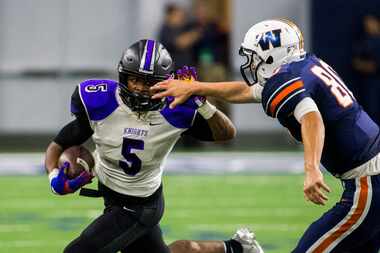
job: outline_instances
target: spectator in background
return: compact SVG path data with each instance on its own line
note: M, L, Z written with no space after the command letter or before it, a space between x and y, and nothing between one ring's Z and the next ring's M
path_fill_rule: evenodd
M195 0L193 5L194 9L194 16L189 18L186 15L185 10L182 6L172 3L168 4L165 8L165 17L164 22L160 29L158 39L168 50L172 54L175 61L175 69L178 69L186 65L191 66L196 66L198 70L200 80L205 81L220 81L228 79L227 75L229 67L228 46L228 29L226 25L221 25L216 18L218 14L212 12L216 9L212 5L211 1L199 0ZM230 112L228 104L220 100L214 98L210 98L217 108L229 116ZM185 137L181 139L184 147L200 147L202 143L190 137Z
M191 21L190 23L183 7L174 3L170 3L165 8L165 15L164 22L159 32L159 40L167 49L171 54L175 60L174 63L174 68L179 69L186 65L187 66L196 66L194 49L201 36L201 32ZM199 147L203 144L190 136L184 136L180 141L184 147L190 148Z
M376 123L380 125L380 101L379 97L380 91L380 13L371 13L363 16L362 28L362 32L357 42L355 43L354 48L353 67L358 77L358 99L368 113Z
M227 42L227 38L228 32L223 30L216 16L218 14L213 12L213 7L209 1L196 0L194 3L194 22L193 26L197 28L201 33L199 39L195 45L194 51L195 53L195 59L198 66L196 67L200 67L203 65L217 64L221 64L226 67L228 64L228 53L226 46Z
M165 9L165 19L163 24L159 32L159 40L168 50L172 54L175 61L175 69L179 69L185 65L195 66L194 55L194 46L201 36L200 31L193 26L189 23L186 16L185 11L181 6L174 4L168 4Z
M200 32L200 36L194 47L195 60L199 75L200 80L210 82L228 80L229 65L230 67L229 56L229 30L228 25L224 24L218 19L221 16L217 12L215 4L218 4L219 2L203 0L194 0L194 22L193 26L197 28ZM227 115L229 115L229 105L223 101L213 98L211 98L213 104Z

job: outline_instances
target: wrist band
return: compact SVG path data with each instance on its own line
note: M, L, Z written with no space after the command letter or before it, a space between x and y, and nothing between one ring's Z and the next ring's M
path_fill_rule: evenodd
M216 113L217 109L217 108L206 100L204 104L197 109L197 110L202 117L207 120L209 119Z
M59 174L59 170L56 168L54 169L48 174L49 182L51 183L52 180Z

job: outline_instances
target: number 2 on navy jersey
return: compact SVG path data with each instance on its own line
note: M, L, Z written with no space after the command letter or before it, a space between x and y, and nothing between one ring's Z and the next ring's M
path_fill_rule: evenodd
M141 169L141 161L137 155L131 152L132 149L143 150L144 148L144 144L143 140L139 140L127 138L123 138L122 150L121 152L123 156L126 160L127 162L123 161L119 161L119 165L127 175L133 176L137 174Z
M337 74L328 64L321 60L318 62L322 65L321 66L315 65L311 68L311 72L314 74L326 84L330 89L332 93L336 98L339 104L343 107L348 107L352 105L353 101L353 95L350 90L349 90L341 79Z

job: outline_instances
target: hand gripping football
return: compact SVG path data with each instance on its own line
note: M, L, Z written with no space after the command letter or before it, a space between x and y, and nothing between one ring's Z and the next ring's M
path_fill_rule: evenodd
M95 162L94 158L91 153L88 149L82 146L72 146L64 151L61 155L58 162L58 167L61 167L65 161L70 162L70 166L65 172L65 173L69 179L72 179L80 175L80 173L84 171L85 170L92 173L93 167L94 169Z

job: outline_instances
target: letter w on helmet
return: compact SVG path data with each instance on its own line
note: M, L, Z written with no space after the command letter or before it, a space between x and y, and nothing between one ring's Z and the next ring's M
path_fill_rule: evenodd
M275 70L283 64L303 59L305 54L302 34L300 30L295 24L288 20L282 19L274 19L260 22L251 27L246 34L239 51L240 55L245 57L246 59L245 63L241 65L240 70L243 77L247 84L251 86L256 83L258 83L263 86L268 78L269 78L274 74Z

